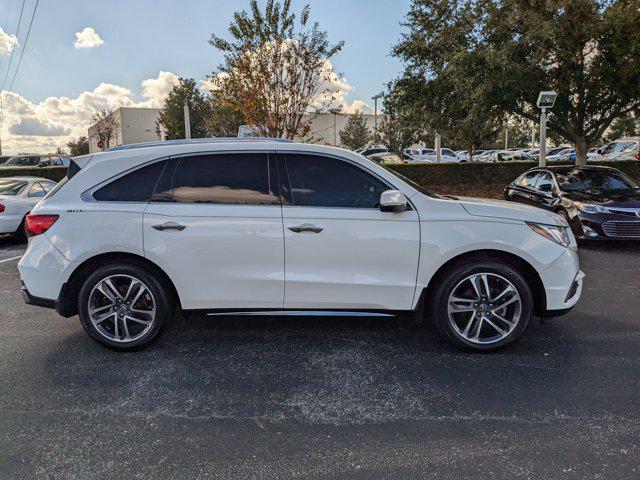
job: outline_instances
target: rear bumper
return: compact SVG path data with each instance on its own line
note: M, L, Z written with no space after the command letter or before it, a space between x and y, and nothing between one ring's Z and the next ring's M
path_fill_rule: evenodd
M13 233L17 231L20 226L23 217L16 215L11 216L7 216L3 215L0 219L0 234Z
M22 282L21 290L22 296L26 304L46 308L56 309L56 301L54 300L35 296L30 293L26 286Z

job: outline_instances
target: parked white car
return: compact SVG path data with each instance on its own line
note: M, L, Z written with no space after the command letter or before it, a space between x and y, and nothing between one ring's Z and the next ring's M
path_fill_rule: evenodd
M483 199L440 197L357 154L338 148L274 141L234 141L173 141L129 146L73 159L67 179L39 203L27 218L28 249L18 264L26 303L55 308L66 318L77 314L90 337L117 350L131 350L149 344L171 318L175 308L212 314L273 315L329 314L391 316L405 311L434 323L441 334L456 346L483 351L506 345L521 337L533 315L560 315L573 307L581 296L582 281L575 240L563 216L520 204Z
M604 146L599 152L600 154L597 158L597 160L609 161L612 160L640 160L640 138L636 137L631 137L629 138L624 138L618 139Z
M5 178L0 178L0 234L13 234L21 237L24 233L24 221L26 216L39 201L55 186L56 182L44 178L32 177L9 177Z
M425 163L423 162L431 163L434 161L435 155L435 150L431 149L421 148L405 148L402 153L403 153L402 159L408 163Z

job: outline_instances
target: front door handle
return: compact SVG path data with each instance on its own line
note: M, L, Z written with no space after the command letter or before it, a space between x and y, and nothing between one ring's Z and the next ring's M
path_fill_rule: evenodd
M319 233L323 231L323 228L319 227L316 226L311 224L306 223L298 226L290 227L289 226L289 230L296 233L306 232Z
M151 227L159 231L171 230L182 231L186 228L186 226L178 224L174 222L166 222L166 223L158 225L154 225Z

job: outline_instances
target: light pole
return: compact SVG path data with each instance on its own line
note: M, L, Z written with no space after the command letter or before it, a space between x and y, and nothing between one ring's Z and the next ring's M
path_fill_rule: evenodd
M542 167L546 166L546 127L547 115L546 110L552 108L557 97L557 93L554 91L540 91L536 106L541 109L540 122L540 141L539 164Z
M374 102L374 128L377 129L378 106L378 99L382 98L382 93L377 94L370 98L375 101Z
M184 104L184 113L185 135L185 139L191 139L190 113L187 99L185 99Z
M341 108L332 108L334 109L330 109L330 113L334 114L333 115L333 146L337 146L337 124L336 119L337 115L341 112Z

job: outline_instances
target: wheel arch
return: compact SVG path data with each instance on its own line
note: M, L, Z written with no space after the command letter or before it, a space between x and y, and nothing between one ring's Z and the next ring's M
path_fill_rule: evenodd
M64 317L70 317L78 314L78 297L84 280L97 268L105 264L118 262L134 264L143 268L156 275L169 291L177 303L178 308L180 308L180 299L176 287L170 278L162 268L150 260L142 256L136 254L125 252L109 252L96 255L85 260L75 268L62 288L56 306L58 313Z
M534 314L540 316L546 311L546 294L543 283L538 273L532 265L524 259L515 254L500 250L486 249L462 253L450 259L446 262L436 271L422 291L418 301L417 309L424 309L430 305L434 299L436 286L445 273L456 266L471 260L499 260L517 269L523 276L531 288L534 299Z

